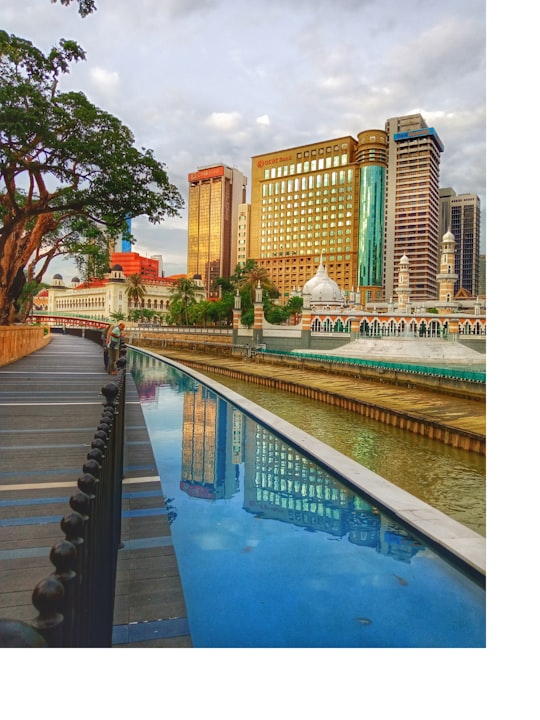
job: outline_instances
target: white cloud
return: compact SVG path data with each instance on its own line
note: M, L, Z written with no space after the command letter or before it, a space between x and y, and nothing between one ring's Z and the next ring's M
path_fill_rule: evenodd
M269 127L271 124L270 117L266 114L256 118L256 123L263 126Z
M120 84L120 77L118 72L114 71L109 71L101 67L97 66L90 69L90 78L92 86L96 89L98 93L105 95L111 95L118 91Z
M241 118L241 114L238 112L214 112L205 120L205 125L206 125L220 131L225 131L227 132L236 129L239 125Z

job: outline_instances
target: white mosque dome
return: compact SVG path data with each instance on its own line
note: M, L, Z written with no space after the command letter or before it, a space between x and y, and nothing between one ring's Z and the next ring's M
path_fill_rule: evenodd
M307 281L303 288L303 294L310 294L312 302L332 302L339 301L342 295L338 285L328 275L321 258L319 267L314 277Z
M442 237L443 242L448 242L450 241L455 242L455 237L453 233L452 233L449 228L448 231L444 234L443 239Z

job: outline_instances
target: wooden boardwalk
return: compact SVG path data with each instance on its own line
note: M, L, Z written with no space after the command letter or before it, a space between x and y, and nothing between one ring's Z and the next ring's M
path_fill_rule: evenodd
M0 367L0 450L2 461L0 472L0 618L29 621L38 614L31 601L34 586L55 569L48 558L52 545L63 539L59 521L70 510L69 497L78 490L76 484L102 413L104 399L100 389L111 379L104 370L102 349L98 344L78 336L54 334L48 346L14 363ZM119 551L114 616L113 647L192 647L182 588L158 474L141 407L132 378L128 373L126 387L126 408L121 540L125 546Z

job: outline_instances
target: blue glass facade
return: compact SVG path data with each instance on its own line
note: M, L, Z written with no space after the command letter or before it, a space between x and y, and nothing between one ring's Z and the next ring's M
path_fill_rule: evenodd
M383 268L384 238L384 212L385 198L386 168L379 165L368 165L361 168L360 173L359 221L358 242L358 286L382 286Z
M131 235L131 219L129 215L127 215L126 218L127 227L126 232L123 233L122 240L122 252L132 252L132 244L129 239Z

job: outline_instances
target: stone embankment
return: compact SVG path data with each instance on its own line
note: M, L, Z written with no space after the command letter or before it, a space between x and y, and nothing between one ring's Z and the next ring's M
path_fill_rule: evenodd
M197 345L180 348L154 340L140 338L132 344L154 351L165 357L203 372L221 375L293 393L334 405L401 429L465 450L481 454L486 452L486 430L485 397L464 397L419 387L409 387L393 384L383 377L365 378L356 377L335 369L331 372L303 367L291 367L281 362L277 367L274 359L269 363L262 353L251 358L231 355L230 349Z

